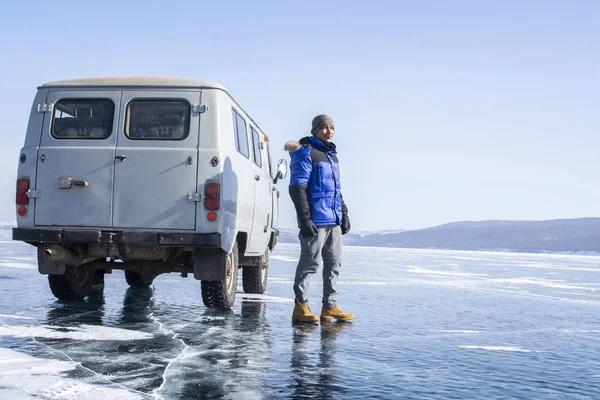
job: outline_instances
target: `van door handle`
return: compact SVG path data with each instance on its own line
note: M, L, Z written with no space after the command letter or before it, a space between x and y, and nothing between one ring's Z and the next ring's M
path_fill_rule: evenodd
M73 180L72 184L75 186L79 186L86 187L88 186L88 182L85 180Z
M260 176L259 175L255 175L255 180L259 181L260 180Z
M115 156L115 159L118 159L123 162L127 160L127 157L124 155L118 155L120 156Z

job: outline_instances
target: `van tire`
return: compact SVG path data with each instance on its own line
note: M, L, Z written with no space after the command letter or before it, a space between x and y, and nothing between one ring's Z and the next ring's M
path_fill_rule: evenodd
M138 273L134 271L128 270L124 271L126 281L130 287L147 287L151 286L153 282L153 278L149 279Z
M48 275L49 286L53 294L57 299L69 301L72 300L81 300L87 296L94 282L95 270L89 266L83 265L78 267L66 265L66 273L63 275Z
M238 245L236 241L232 250L226 257L226 279L222 281L201 281L201 289L203 302L207 308L215 308L225 310L230 309L235 300L237 286L239 263Z
M267 249L256 266L244 266L242 276L244 293L262 294L266 291L269 259L269 249Z

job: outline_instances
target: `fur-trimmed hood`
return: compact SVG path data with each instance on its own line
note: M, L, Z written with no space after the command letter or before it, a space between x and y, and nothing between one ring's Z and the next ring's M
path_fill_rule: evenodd
M284 146L284 150L292 153L297 151L300 150L301 146L299 142L297 141L288 141Z

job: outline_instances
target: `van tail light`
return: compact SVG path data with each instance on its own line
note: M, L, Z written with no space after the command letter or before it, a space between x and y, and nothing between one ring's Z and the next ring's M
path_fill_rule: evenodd
M205 209L213 211L220 209L220 185L217 183L207 183L205 186Z
M29 179L23 178L17 180L16 193L16 204L19 205L27 205L29 202L29 197L28 199L27 193L30 187L30 183Z

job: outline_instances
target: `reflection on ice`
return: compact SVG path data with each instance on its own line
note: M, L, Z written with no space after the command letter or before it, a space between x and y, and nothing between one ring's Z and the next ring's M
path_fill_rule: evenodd
M289 386L293 391L292 398L307 398L330 399L345 392L344 385L339 376L340 367L336 361L337 345L336 341L337 337L342 331L351 329L353 323L334 322L319 325L305 324L292 324L293 328L292 351L290 363L293 383ZM311 346L310 339L315 332L319 334L319 345L316 350Z
M129 287L125 292L123 300L123 306L118 318L119 322L124 325L134 325L142 323L146 323L150 321L150 317L149 317L153 303L153 289L150 287L141 287L133 288Z

